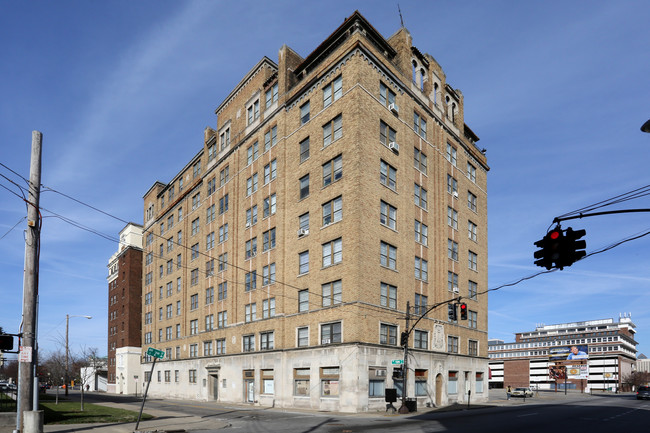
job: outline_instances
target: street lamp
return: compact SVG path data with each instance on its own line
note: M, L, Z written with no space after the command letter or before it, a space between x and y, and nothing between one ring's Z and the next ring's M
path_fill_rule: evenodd
M69 373L68 374L69 366L69 317L84 317L88 319L92 319L92 316L84 315L66 315L66 329L65 352L65 358L66 362L65 367L65 376L64 380L65 386L65 394L67 397L69 390L68 392L69 385L68 387Z
M640 128L642 132L650 133L650 119L644 123Z

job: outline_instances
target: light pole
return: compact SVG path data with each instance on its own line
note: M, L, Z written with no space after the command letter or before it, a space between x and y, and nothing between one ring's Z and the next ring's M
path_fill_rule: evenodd
M642 132L650 133L650 119L644 123L640 128Z
M66 328L65 351L65 376L64 380L65 386L65 394L67 397L69 390L68 392L69 384L68 385L69 378L69 320L70 317L84 317L88 319L92 319L92 316L84 315L66 315Z

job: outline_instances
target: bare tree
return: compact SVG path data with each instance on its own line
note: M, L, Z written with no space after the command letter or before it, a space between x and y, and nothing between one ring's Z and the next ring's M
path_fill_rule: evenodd
M631 388L637 389L639 386L647 384L650 380L650 373L646 372L633 372L623 377L623 383Z
M79 380L81 388L81 411L84 411L84 393L90 386L91 381L95 380L100 362L98 355L98 348L88 348L84 347L82 350L82 356L74 363L76 372L79 372Z

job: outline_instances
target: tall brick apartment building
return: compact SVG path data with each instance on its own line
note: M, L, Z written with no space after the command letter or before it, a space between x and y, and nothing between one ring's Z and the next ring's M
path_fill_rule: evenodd
M473 402L487 399L487 296L481 294L487 287L487 161L476 145L478 137L464 124L464 95L448 84L444 72L433 57L418 50L404 27L387 40L357 11L305 58L283 45L277 63L265 57L247 73L216 110L217 129L206 128L204 146L169 183L156 182L144 196L145 261L143 289L143 346L165 350L165 359L157 364L149 391L151 395L354 412L384 407L384 389L396 387L401 393L401 379L393 380L393 361L404 356L399 342L410 303L411 323L431 306L461 296L469 308L469 320L450 323L446 304L436 308L417 324L411 335L407 396L418 398L418 404L442 405L465 400L470 389Z
M141 352L142 270L143 265L142 242L142 226L134 223L128 223L120 233L120 242L118 250L109 260L108 291L108 383L107 388L108 392L125 393L135 393L137 385L135 376L140 377L140 356Z

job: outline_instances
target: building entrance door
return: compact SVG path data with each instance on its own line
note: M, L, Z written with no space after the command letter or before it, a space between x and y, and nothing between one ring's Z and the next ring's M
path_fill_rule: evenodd
M442 403L443 379L441 374L436 375L435 388L435 403L436 407L441 407Z
M244 398L245 402L250 403L254 403L254 380L248 379L247 378L244 382L244 390L245 394Z
M219 378L218 374L211 374L210 377L210 381L212 382L211 393L211 397L214 401L218 401L219 391L218 392L219 384Z

